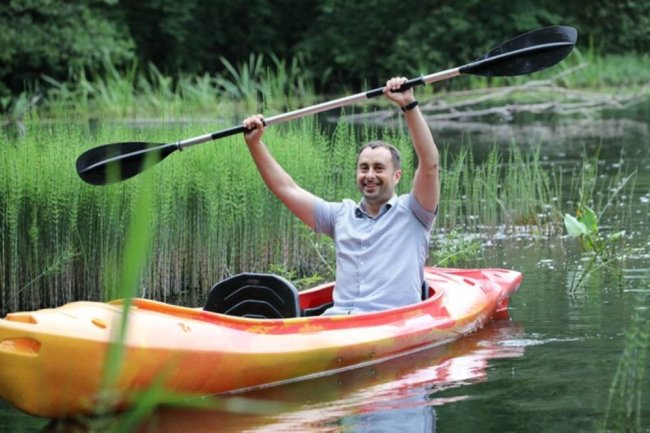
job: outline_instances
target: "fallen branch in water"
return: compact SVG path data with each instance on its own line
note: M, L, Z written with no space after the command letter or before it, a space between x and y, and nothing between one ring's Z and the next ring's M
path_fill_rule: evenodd
M650 93L650 85L646 85L633 94L625 95L616 95L583 90L569 89L560 85L562 78L586 66L582 64L565 71L547 80L530 81L523 84L497 88L455 92L447 94L447 100L439 97L420 106L427 120L454 122L476 121L485 117L496 117L503 122L511 122L517 114L551 114L560 116L577 115L589 118L604 110L611 109L624 109L643 101ZM388 122L398 114L394 108L370 112L348 115L347 119L353 122L359 121L381 123ZM538 100L534 102L509 103L503 104L498 101L513 99L518 95L524 95L527 101ZM448 99L459 99L464 99L447 102Z

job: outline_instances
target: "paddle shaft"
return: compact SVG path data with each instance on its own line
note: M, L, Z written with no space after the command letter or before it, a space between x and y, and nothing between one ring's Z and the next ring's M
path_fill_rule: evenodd
M272 125L281 123L322 112L358 103L371 98L377 97L383 94L383 88L378 88L373 90L359 93L288 112L265 118L266 125ZM245 128L240 125L212 133L199 136L169 144L176 146L180 150L191 146L245 132ZM415 86L426 84L436 81L440 81L460 75L459 68L454 68L448 70L409 80L403 84L400 90L402 91Z

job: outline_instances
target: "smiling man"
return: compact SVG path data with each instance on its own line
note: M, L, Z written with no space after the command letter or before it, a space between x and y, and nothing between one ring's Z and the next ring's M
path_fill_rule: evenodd
M429 237L436 215L439 197L439 155L432 136L411 89L401 92L397 91L407 79L400 77L387 81L384 95L403 110L418 162L411 191L398 197L394 192L401 177L401 156L393 145L379 141L369 143L362 147L357 157L356 176L357 187L362 195L361 201L357 203L348 199L338 202L327 202L300 187L272 156L261 139L264 131L263 117L259 115L248 117L243 123L247 130L245 140L258 169L267 186L294 214L315 231L333 237L336 247L336 284L334 292L334 306L323 314L330 315L372 312L420 302L424 266L428 253Z

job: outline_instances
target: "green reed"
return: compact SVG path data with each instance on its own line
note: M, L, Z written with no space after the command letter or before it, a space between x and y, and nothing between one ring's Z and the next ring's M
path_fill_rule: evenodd
M454 228L460 225L466 230L475 231L483 228L502 227L508 230L518 226L543 226L553 221L552 211L556 208L561 191L561 171L544 168L539 155L539 147L526 155L513 143L504 154L493 148L483 163L476 164L469 146L465 146L452 158L448 157L449 152L443 152L441 180L441 200L443 204L438 220L438 225Z
M124 141L164 142L206 133L206 125L162 124L161 128L100 125L90 128L86 122L48 123L35 117L29 121L29 136L14 141L2 140L3 156L0 169L0 311L10 311L62 304L71 300L113 298L116 293L102 291L108 274L118 275L117 265L123 257L128 223L138 205L142 176L114 185L99 187L84 184L77 176L73 165L80 152L104 143ZM176 153L146 172L153 177L152 209L153 249L151 260L142 274L135 295L171 302L181 297L191 305L201 305L211 285L225 277L243 271L265 272L275 268L312 285L317 277L333 279L333 247L329 238L313 234L267 190L254 166L241 137L231 137ZM474 233L495 230L512 230L521 226L551 228L561 225L561 173L557 167L546 167L541 163L538 150L522 152L514 144L504 151L495 146L483 163L476 162L468 145L454 155L442 148L442 196L436 230ZM359 133L348 123L341 121L331 135L320 133L321 128L312 118L268 129L265 139L275 156L302 186L327 200L358 199L355 183L355 156L360 143L379 136L398 145L404 157L404 173L398 192L405 193L412 182L414 161L409 138L402 129L384 131L368 128Z
M650 317L648 313L648 296L644 294L636 295L635 303L636 307L633 313L630 326L625 333L624 346L609 392L608 402L602 427L602 431L633 432L639 432L646 431L648 425L644 427L642 422L643 404L642 400L644 379L648 371L648 365L647 361L650 348Z
M623 278L622 272L626 257L631 254L632 248L626 244L626 220L630 217L631 201L633 196L630 192L635 190L636 172L627 173L623 161L618 162L616 172L608 175L606 184L600 183L598 151L592 156L585 155L583 162L573 176L577 181L571 184L571 197L576 197L576 201L568 203L576 207L571 212L564 215L564 226L570 237L576 239L582 251L582 255L570 282L569 292L575 292L593 276L602 273L615 277L618 286L622 286ZM607 231L602 229L607 225Z
M301 106L315 98L313 75L304 70L304 57L296 56L290 63L273 55L251 54L246 62L236 65L231 64L227 59L221 59L225 69L224 73L199 75L183 74L174 77L163 73L153 64L140 65L136 60L127 68L119 69L107 58L94 72L73 71L67 81L59 81L47 76L43 78L48 90L47 95L38 111L50 117L65 118L74 115L92 118L98 116L116 118L176 117L195 113L215 114L219 108L227 107L231 110L259 111L284 110ZM28 92L21 95L24 100Z

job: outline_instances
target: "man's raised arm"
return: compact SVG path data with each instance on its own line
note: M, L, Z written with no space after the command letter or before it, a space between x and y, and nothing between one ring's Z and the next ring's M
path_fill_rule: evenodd
M430 130L421 112L411 89L401 92L395 92L407 78L400 77L389 80L384 90L386 96L401 107L404 112L405 117L414 148L418 158L418 166L415 173L413 184L413 194L422 207L432 212L436 211L438 204L440 192L439 177L439 154Z
M247 130L244 135L247 145L259 172L266 185L285 205L290 211L311 228L315 229L314 210L314 205L316 198L313 194L301 188L273 157L265 144L261 140L264 130L263 116L259 115L246 118L242 124Z

